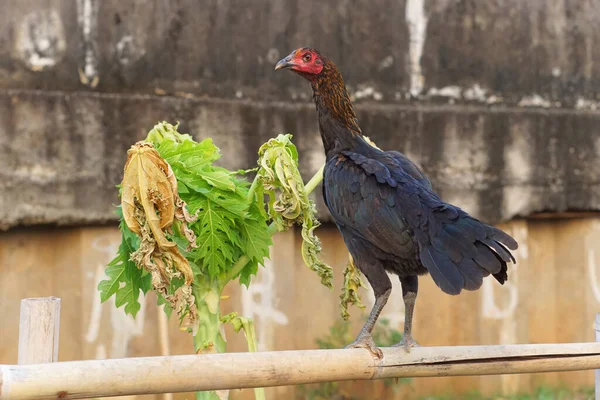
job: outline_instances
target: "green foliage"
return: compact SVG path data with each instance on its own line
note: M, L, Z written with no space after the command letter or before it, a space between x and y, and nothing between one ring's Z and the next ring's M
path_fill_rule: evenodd
M211 164L222 156L219 149L208 138L198 143L194 142L189 135L182 135L177 132L177 126L163 123L156 126L149 134L148 138L160 138L154 144L160 154L171 166L179 184L178 189L180 196L187 204L190 213L197 213L197 221L189 225L198 238L198 247L190 252L190 259L200 266L200 274L215 278L224 273L245 253L251 260L240 272L240 281L248 286L252 275L256 274L258 266L269 253L269 248L272 242L267 230L266 219L255 204L250 204L247 198L248 192L248 183L244 180L237 178L236 173Z
M263 193L268 195L268 213L278 231L283 231L296 224L302 224L302 254L305 264L321 277L321 283L329 288L333 287L332 281L333 273L332 269L320 259L321 245L319 240L313 231L321 224L315 216L316 210L314 202L309 199L301 176L298 170L298 152L291 140L292 135L286 134L270 140L259 149L259 165L258 176L260 180L260 187L256 189L257 200L262 203Z
M419 398L422 400L594 400L594 387L573 388L541 386L530 393L522 393L511 395L483 395L477 392L458 395L427 396Z
M284 230L296 223L302 224L302 254L307 265L320 274L323 284L331 287L332 269L319 259L320 243L314 232L319 223L315 216L315 208L298 170L298 155L290 135L280 136L261 147L257 176L251 186L241 176L255 170L231 171L213 164L222 156L210 138L197 143L190 135L178 132L178 127L162 121L150 131L145 141L134 144L128 152L123 183L120 231L124 237L117 254L106 270L107 278L98 285L103 303L115 294L117 307L125 305L125 312L134 316L140 310L139 293L154 289L168 316L175 310L182 326L194 334L195 349L202 352L225 351L222 323L230 322L237 331L244 328L250 351L257 351L253 322L234 313L222 318L219 303L223 289L230 280L238 279L247 286L268 254L272 244L271 235L278 230ZM197 392L196 399L216 399L214 392ZM264 399L264 389L255 389L257 399ZM321 180L320 175L309 182L312 189ZM264 200L265 195L269 197L268 205Z
M320 242L313 232L320 225L315 215L315 205L309 198L298 170L298 154L290 135L281 135L262 146L259 152L259 166L256 178L251 187L246 180L239 176L250 171L231 171L213 164L221 158L221 152L209 138L197 143L189 134L178 133L178 126L163 122L156 125L149 133L146 139L169 165L177 182L177 192L184 202L189 213L196 216L196 220L187 224L196 237L196 247L188 248L185 231L176 220L170 232L166 232L166 239L177 244L177 249L189 263L196 279L219 279L223 288L229 279L239 278L242 284L248 285L265 258L269 256L269 248L272 244L271 235L274 231L267 228L267 221L271 220L276 230L284 230L297 223L302 225L303 246L302 253L305 263L319 274L323 284L332 287L332 269L318 258L321 248ZM138 300L140 290L144 293L151 289L151 276L132 261L130 256L139 250L141 240L121 221L120 228L123 234L123 241L115 258L111 262L106 271L108 278L100 283L101 299L105 301L113 295L117 296L117 306L125 305L125 312L135 316L140 307ZM183 280L175 276L170 279L168 286L157 292L159 297L159 304L165 304L165 310L169 315L172 310L165 298L175 296L184 284ZM231 267L235 265L240 267L233 273ZM265 204L264 195L270 200Z
M150 275L145 273L130 260L130 255L139 245L139 238L127 228L122 220L119 227L122 233L122 241L119 248L117 256L109 263L105 272L109 279L101 281L98 287L102 303L107 300L112 296L116 294L115 301L116 307L125 306L125 313L135 316L141 307L138 299L140 290L144 293L151 289ZM121 216L120 207L117 213Z
M163 122L155 126L149 133L147 139L170 165L176 178L179 196L187 205L187 210L192 214L197 213L197 220L188 226L196 236L197 248L187 248L188 243L179 223L175 222L171 233L167 233L167 239L176 243L180 252L189 262L196 279L211 278L222 279L221 286L226 284L225 275L234 263L245 254L249 260L238 274L241 283L248 285L252 276L257 273L258 267L268 255L272 240L267 228L267 217L258 204L251 202L248 197L249 183L238 178L236 173L212 164L222 156L210 138L196 143L190 135L178 133L176 126ZM140 241L137 235L130 231L122 219L119 206L120 226L123 237L118 253L108 266L106 273L109 278L99 283L102 302L116 294L116 307L125 306L125 312L135 316L141 307L138 299L140 290L145 293L152 288L150 275L131 260L131 255L139 249ZM166 295L174 295L185 282L174 276L170 281ZM159 304L166 304L165 310L169 315L172 310L159 292Z

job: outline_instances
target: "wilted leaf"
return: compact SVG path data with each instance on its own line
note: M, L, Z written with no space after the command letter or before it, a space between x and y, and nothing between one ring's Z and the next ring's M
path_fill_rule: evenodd
M131 254L131 259L140 267L150 272L153 288L168 301L171 307L177 311L181 318L184 314L192 325L197 318L191 289L194 274L187 259L181 254L176 243L168 239L167 235L176 218L180 223L180 230L188 242L190 247L196 247L196 238L194 232L187 227L187 223L196 220L188 212L185 204L178 194L176 178L170 166L160 155L150 142L138 142L129 150L121 188L123 218L129 229L140 237L141 241L138 249ZM175 278L184 278L184 287L180 287L173 293L169 293L170 282Z
M349 318L348 307L352 303L363 310L365 307L360 298L358 291L360 287L365 287L360 277L360 272L355 265L352 256L349 254L349 262L344 272L344 283L340 297L341 301L341 311L342 317L345 321Z
M303 181L298 169L298 154L295 146L291 141L292 136L288 134L270 140L259 149L259 169L258 174L261 179L264 192L269 195L268 214L275 224L278 230L286 230L294 224L302 224L302 235L303 239L302 250L303 260L307 266L321 277L321 283L326 286L332 288L333 270L318 257L321 251L320 242L314 231L320 224L315 215L316 211L314 203L308 198ZM263 191L257 191L261 196Z

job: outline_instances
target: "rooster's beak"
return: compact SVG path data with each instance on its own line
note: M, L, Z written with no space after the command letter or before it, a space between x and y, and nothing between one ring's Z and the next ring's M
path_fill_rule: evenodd
M292 62L292 60L296 52L292 52L291 54L286 57L282 59L276 64L275 69L276 70L292 67L296 65L296 64Z

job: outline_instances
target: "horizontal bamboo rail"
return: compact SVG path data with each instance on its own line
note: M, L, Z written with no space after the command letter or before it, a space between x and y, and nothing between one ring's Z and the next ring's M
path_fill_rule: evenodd
M44 399L48 398L75 399L110 396L264 387L348 380L364 380L397 377L415 377L530 373L595 369L600 368L600 343L571 343L567 344L538 344L491 346L414 347L409 355L400 348L383 348L384 359L377 360L366 349L318 350L242 353L94 360L28 365L0 365L0 399Z

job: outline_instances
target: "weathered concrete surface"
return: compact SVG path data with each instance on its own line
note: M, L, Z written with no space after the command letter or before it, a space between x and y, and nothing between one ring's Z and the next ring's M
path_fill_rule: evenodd
M183 0L177 1L141 0L125 2L114 0L0 0L0 119L0 227L42 223L85 224L111 220L126 150L159 120L181 121L183 127L200 138L211 136L224 151L223 165L233 168L253 166L258 145L281 132L292 132L300 149L303 174L308 178L324 160L308 85L293 74L273 71L273 64L293 48L306 45L316 46L338 63L359 109L362 128L383 148L401 150L423 165L444 198L489 221L498 221L538 211L575 211L600 210L600 112L600 49L600 4L596 0L531 2L516 0L485 2L474 0L375 0L319 2L315 0L248 1L236 2Z
M0 95L0 219L3 228L20 224L45 223L93 223L114 219L113 205L118 201L115 186L121 180L126 151L132 143L142 138L157 120L181 121L183 130L192 133L199 139L211 136L224 153L222 163L232 169L255 166L257 148L271 137L283 132L293 132L300 152L303 177L310 177L322 163L324 158L312 105L226 100L208 100L140 95L116 95L79 92L68 94L44 91L9 91ZM528 110L508 108L490 110L483 107L378 105L366 104L358 108L363 128L380 147L402 150L423 166L444 198L489 221L500 221L537 211L600 210L600 136L589 134L600 130L600 117L597 113L554 110Z
M113 0L2 0L0 19L0 87L69 90L92 89L109 92L182 92L229 98L280 99L290 100L309 97L303 84L289 74L273 74L273 64L293 48L309 45L319 48L342 68L348 84L357 97L389 102L405 101L410 90L423 100L458 101L548 107L600 108L600 47L600 2L593 0L563 1L398 0L322 1L311 0L247 1L190 0L170 1L148 0L125 1Z
M600 81L600 50L596 44L600 38L600 2L593 0L565 1L561 0L539 1L481 1L425 0L429 20L421 64L427 85L430 89L455 86L471 88L471 92L463 90L462 95L477 101L485 98L487 102L505 102L532 106L585 108L597 101ZM481 96L472 89L476 86L489 92ZM503 98L490 99L490 93Z

